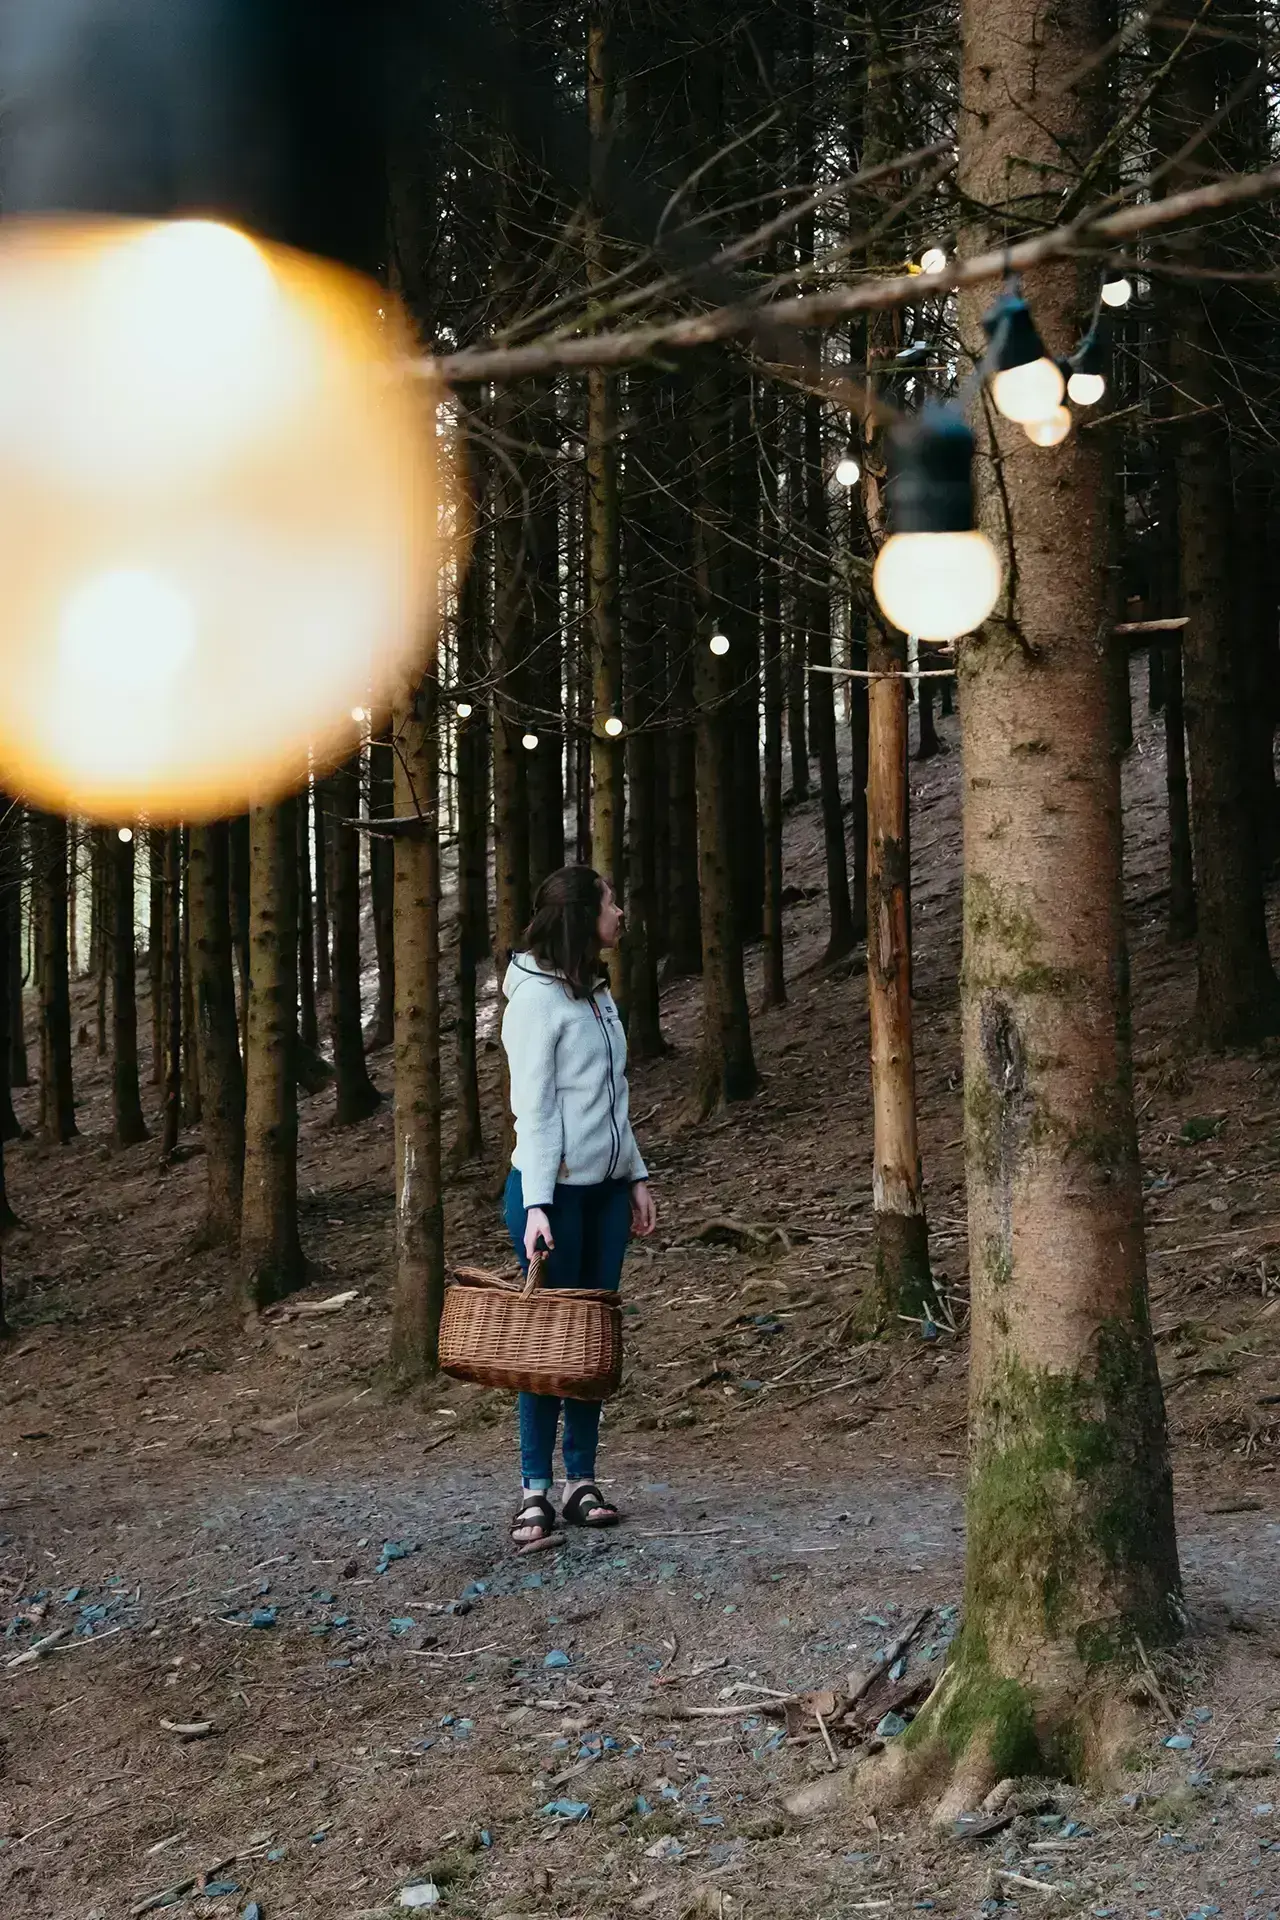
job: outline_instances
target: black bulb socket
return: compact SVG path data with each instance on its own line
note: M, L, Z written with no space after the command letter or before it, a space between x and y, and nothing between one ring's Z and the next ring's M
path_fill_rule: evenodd
M887 504L890 529L893 534L967 532L974 529L972 473L974 437L963 417L953 408L935 405L894 425L887 440Z
M1003 292L981 320L989 343L989 365L992 372L1003 372L1047 358L1047 351L1035 325L1029 306L1018 290L1010 289Z

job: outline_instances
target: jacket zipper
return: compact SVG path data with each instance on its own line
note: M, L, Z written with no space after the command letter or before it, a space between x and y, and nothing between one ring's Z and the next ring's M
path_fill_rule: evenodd
M621 1136L616 1120L616 1087L611 1042L606 1023L593 997L590 1003L606 1045L607 1068L609 1091L609 1119L612 1149L606 1181L614 1178L621 1151Z

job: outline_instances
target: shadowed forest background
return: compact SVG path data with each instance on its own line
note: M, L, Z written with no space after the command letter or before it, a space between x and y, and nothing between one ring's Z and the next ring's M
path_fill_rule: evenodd
M1164 12L982 0L956 6L508 4L493 26L396 72L382 274L413 315L446 478L437 632L422 682L352 716L352 755L282 803L213 825L89 824L7 801L0 836L0 1163L3 1247L0 1866L6 1915L103 1920L153 1911L374 1918L435 1903L462 1916L1077 1912L1272 1917L1280 1903L1280 1165L1277 913L1276 17L1262 4ZM439 1375L435 1348L448 1267L511 1265L496 1200L510 1152L496 985L545 875L570 860L609 875L627 912L610 982L628 1025L633 1114L662 1217L625 1272L627 1382L606 1413L605 1486L627 1511L623 1530L516 1559L506 1538L516 1470L510 1401ZM905 639L880 612L871 570L894 520L890 429L946 401L968 408L977 517L1005 572L992 618L955 644ZM983 316L1016 266L1051 357L1089 345L1106 381L1052 445L1003 416L979 379Z

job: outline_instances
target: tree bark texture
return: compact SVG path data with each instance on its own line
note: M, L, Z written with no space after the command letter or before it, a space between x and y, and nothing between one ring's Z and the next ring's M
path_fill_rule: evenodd
M369 835L370 893L377 965L377 999L365 1042L367 1051L377 1051L392 1044L394 1033L394 940L393 915L394 862L392 842L388 837L374 833ZM368 752L369 782L369 819L390 817L393 805L393 748L389 727L370 740Z
M135 837L125 842L115 835L106 845L111 857L110 879L112 986L113 1115L116 1143L128 1148L148 1138L140 1095L136 992L135 905Z
M332 900L333 959L330 1014L336 1099L336 1119L339 1126L355 1125L369 1116L379 1105L382 1098L369 1076L364 1047L361 993L361 978L359 838L356 828L342 823L359 816L358 763L349 760L322 788L328 808L327 836L331 846L333 887Z
M55 814L32 814L33 891L36 900L41 1018L41 1071L40 1130L46 1138L63 1144L77 1133L74 1102L67 923L67 843L65 819Z
M176 1149L182 1122L182 981L181 958L181 831L175 827L164 834L163 967L164 1045L164 1092L162 1160L168 1160Z
M398 1372L416 1377L435 1371L444 1294L444 1248L440 1058L440 868L438 822L438 680L432 667L415 695L397 711L396 814L419 814L422 833L395 840L396 1030L395 1042L396 1268L392 1308L391 1363Z
M197 1042L202 1092L202 1120L206 1167L206 1216L203 1236L208 1244L234 1246L239 1240L243 1199L245 1144L245 1082L239 1042L230 915L228 826L219 823L192 829L188 875Z
M241 1253L242 1286L247 1304L260 1309L305 1283L306 1267L299 1238L297 1178L296 996L297 904L296 805L293 801L255 810L250 817L250 972Z
M299 948L299 1036L302 1049L312 1053L319 1051L319 1033L316 997L316 958L314 894L312 872L310 790L309 785L298 794L296 804L298 822Z

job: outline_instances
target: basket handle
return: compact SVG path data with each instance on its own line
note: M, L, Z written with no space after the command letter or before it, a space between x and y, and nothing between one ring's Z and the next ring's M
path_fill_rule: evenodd
M542 1276L547 1256L542 1250L536 1249L530 1259L527 1276L522 1292L522 1297L528 1299L534 1294L542 1283Z

